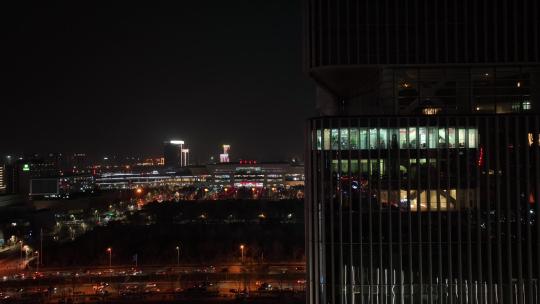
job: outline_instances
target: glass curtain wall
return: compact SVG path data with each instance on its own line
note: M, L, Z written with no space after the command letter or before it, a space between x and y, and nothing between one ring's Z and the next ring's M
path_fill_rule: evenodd
M310 120L308 131L308 176L306 205L308 262L310 267L308 292L321 303L538 303L540 263L540 226L538 222L540 190L540 140L536 143L540 130L540 116L484 115L476 116L318 118Z

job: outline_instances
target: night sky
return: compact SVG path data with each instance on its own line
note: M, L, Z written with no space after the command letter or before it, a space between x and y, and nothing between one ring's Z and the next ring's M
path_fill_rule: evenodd
M112 1L103 7L81 6L82 1L67 1L63 4L17 1L14 7L2 7L2 77L0 126L3 130L0 141L0 154L30 152L83 152L98 156L114 153L122 155L161 155L163 139L174 138L184 139L191 149L192 159L203 162L211 155L218 155L222 143L232 144L232 157L265 160L278 160L302 156L305 117L314 116L314 85L302 71L302 13L300 0L236 0L232 1L174 1L176 7L160 5L153 1L147 1L144 6L124 6L128 2Z

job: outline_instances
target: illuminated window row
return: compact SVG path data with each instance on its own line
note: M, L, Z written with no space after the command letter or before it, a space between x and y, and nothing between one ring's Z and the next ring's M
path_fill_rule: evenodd
M478 130L475 128L448 128L426 127L411 127L407 128L349 128L316 130L316 150L359 150L382 149L394 148L407 149L465 148L476 148L478 145Z

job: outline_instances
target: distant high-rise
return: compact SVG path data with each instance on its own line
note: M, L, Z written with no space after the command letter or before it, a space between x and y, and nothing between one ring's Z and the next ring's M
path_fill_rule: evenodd
M1 164L0 165L0 194L2 194L6 193L7 188L6 181L6 174L5 165Z
M220 162L222 163L226 163L230 162L229 154L230 150L230 145L224 144L223 147L223 152L224 153L220 154Z
M89 165L88 156L85 154L87 153L74 153L71 159L71 164L72 170L80 170L87 169L85 168Z
M308 291L309 303L538 303L540 264L540 226L538 221L540 193L540 12L540 0L398 0L384 1L358 0L305 0L305 69L317 85L317 107L323 117L309 120L307 133L306 192L306 247L309 270Z
M189 165L189 154L190 150L186 148L182 148L181 151L181 166L184 167Z
M184 147L184 140L171 140L164 142L164 167L171 169L181 167L184 165L183 157L184 153L183 151Z

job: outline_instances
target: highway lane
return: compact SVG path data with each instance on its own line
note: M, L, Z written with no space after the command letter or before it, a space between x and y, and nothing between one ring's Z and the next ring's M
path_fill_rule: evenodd
M40 267L40 273L46 276L58 275L58 273L67 274L74 274L85 275L95 273L105 274L106 273L118 274L122 275L134 270L141 271L145 273L156 273L170 271L175 273L196 272L206 273L211 272L217 272L238 273L262 269L272 273L291 272L305 272L305 262L281 262L279 263L251 264L231 263L223 263L211 265L191 264L172 265L168 264L160 265L143 265L136 267L133 265L113 265L112 267L100 265L96 266L58 267ZM0 264L5 263L6 265L14 263L18 265L20 262L20 257L15 253L19 252L15 249L9 258L0 259ZM10 275L19 274L21 267L12 268L9 272L7 269L0 269L0 274L5 275ZM36 268L28 269L27 266L32 259L24 260L24 265L27 273L36 271Z
M289 296L301 298L305 287L304 273L275 274L247 273L238 273L225 275L221 273L171 273L149 276L124 276L120 275L92 277L67 277L63 280L55 281L48 281L44 278L5 281L0 283L0 294L14 300L19 301L31 299L40 299L47 303L59 303L60 299L76 298L80 301L90 302L104 300L120 300L133 299L149 301L155 300L162 301L170 301L180 298L233 298L240 295L254 297L271 297L282 296L285 292Z
M24 271L18 270L11 271L9 275L0 276L0 286L13 286L24 285L26 281L39 280L42 282L63 282L76 280L82 282L86 281L93 282L106 279L110 281L135 280L155 280L159 281L163 280L167 280L171 277L177 277L186 280L203 280L207 277L211 277L217 280L227 280L232 278L236 280L244 276L248 276L257 280L267 278L291 276L297 279L302 279L305 274L304 263L249 264L228 263L215 266L195 265L155 265L136 267L127 265L111 267L85 267L41 268L38 273L35 269L28 269Z
M12 274L17 272L25 267L28 261L21 261L20 255L21 255L20 249L20 245L12 245L14 246L4 247L0 254L0 277Z

